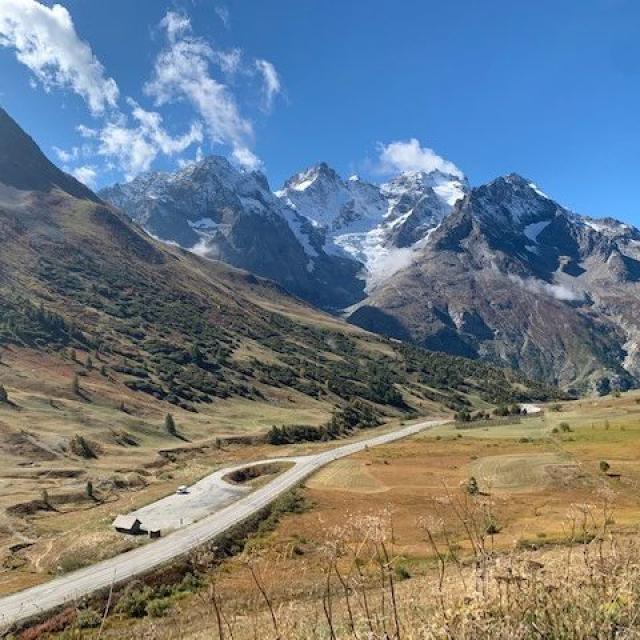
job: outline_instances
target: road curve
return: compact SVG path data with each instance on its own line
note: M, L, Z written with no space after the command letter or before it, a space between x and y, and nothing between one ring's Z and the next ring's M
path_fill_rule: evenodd
M215 538L228 529L256 513L311 474L330 462L355 453L366 448L388 443L414 434L445 422L445 420L432 420L419 423L377 436L348 444L317 454L299 457L296 465L260 488L222 509L184 528L175 531L163 538L143 546L36 586L0 599L0 632L14 625L80 599L95 592L125 581L155 569Z

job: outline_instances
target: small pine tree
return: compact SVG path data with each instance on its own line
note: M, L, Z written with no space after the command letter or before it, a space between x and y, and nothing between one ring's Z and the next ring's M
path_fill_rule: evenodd
M103 363L100 368L100 374L105 377L107 376L107 370L105 365Z
M86 487L86 494L88 498L93 499L94 497L94 491L93 484L91 480L87 480Z
M202 351L200 351L200 347L196 344L195 343L191 349L191 359L194 363L198 365L202 363Z
M92 370L93 368L93 361L91 357L91 356L88 355L86 361L86 367L88 370Z
M124 413L126 413L126 407L124 401L121 401L120 403L119 410Z
M41 493L41 499L44 504L48 507L50 507L50 501L48 491L44 488Z
M7 402L8 400L8 395L6 390L4 386L0 384L0 402Z
M168 433L173 436L177 435L177 428L173 417L171 414L167 414L165 418L165 428Z
M72 392L76 395L80 395L81 390L80 387L79 376L75 373L72 382Z

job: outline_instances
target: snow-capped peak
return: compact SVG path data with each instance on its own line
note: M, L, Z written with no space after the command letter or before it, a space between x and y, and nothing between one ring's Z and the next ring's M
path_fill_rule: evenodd
M409 192L424 194L427 190L431 190L445 203L451 207L468 192L469 186L465 177L445 173L439 170L435 170L430 172L418 171L407 172L403 173L381 186L382 191L391 196L395 196Z
M406 172L382 185L374 185L354 175L344 180L324 162L292 176L276 195L300 216L309 220L312 227L323 232L325 252L349 257L361 261L365 266L367 282L380 282L410 261L414 250L451 210L456 201L463 197L469 189L466 179L437 170L431 172L417 171Z
M514 225L518 228L545 220L550 220L560 212L568 212L552 200L533 182L517 174L513 173L506 176L500 177L474 190L476 206L474 210L479 217L494 222L498 222L503 229Z
M317 189L322 187L327 184L332 185L341 182L340 176L325 162L321 162L295 175L288 180L283 187L282 191L290 190L303 192L313 186Z

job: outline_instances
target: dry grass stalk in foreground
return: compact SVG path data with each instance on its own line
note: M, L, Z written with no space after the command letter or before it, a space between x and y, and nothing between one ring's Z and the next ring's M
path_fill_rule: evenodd
M433 551L436 567L426 576L410 579L402 557L396 551L391 511L347 517L345 525L328 531L322 550L321 574L316 570L309 587L301 593L292 574L288 585L274 585L274 556L257 550L244 552L244 569L254 587L252 596L229 597L224 568L209 571L209 587L198 594L199 606L177 603L175 613L162 621L150 619L133 629L114 628L102 637L175 639L266 640L344 640L411 640L444 639L475 640L548 638L581 639L640 638L640 545L636 537L613 531L612 493L606 488L599 491L592 504L575 504L565 518L566 546L533 551L515 549L508 554L495 554L491 540L499 525L487 496L448 491L432 514L420 518L420 526ZM463 554L451 530L463 530L468 553Z

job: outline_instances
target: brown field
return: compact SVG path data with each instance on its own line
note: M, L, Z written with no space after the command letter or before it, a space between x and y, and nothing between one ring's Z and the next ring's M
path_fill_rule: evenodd
M469 535L453 508L456 504L470 520L493 526L481 535L492 564L493 577L505 562L520 566L530 560L573 569L577 557L583 574L597 551L588 546L572 555L570 543L592 531L606 530L612 546L605 552L620 560L627 541L635 540L640 512L640 392L631 393L564 404L559 412L547 407L545 413L513 424L481 425L466 430L447 425L404 441L368 450L333 464L309 479L301 493L309 506L303 513L283 517L273 532L254 537L242 556L228 560L208 574L227 619L239 638L252 637L257 624L260 638L270 637L270 616L248 566L253 566L279 617L292 623L289 638L305 637L300 628L310 625L314 615L327 638L323 598L328 558L339 539L346 549L371 544L384 521L393 564L404 615L417 615L410 598L427 598L426 610L433 614L436 608L436 555L426 532L429 528L440 551L460 556L459 577L447 572L448 597L458 596L469 587L473 572L464 559L474 555L477 538ZM218 638L210 588L195 595L182 595L170 603L161 622L150 616L138 623L117 615L110 618L101 637ZM481 494L471 497L462 488L472 475L477 479ZM625 566L636 566L640 553L635 550ZM600 469L602 459L611 465L607 474ZM339 615L347 614L342 600Z

